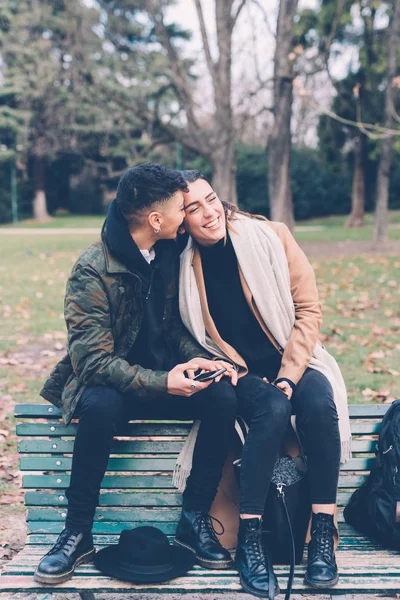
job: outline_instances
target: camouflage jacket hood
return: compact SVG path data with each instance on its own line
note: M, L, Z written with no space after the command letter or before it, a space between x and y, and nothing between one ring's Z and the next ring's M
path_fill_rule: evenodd
M143 310L141 290L141 279L110 252L103 226L102 239L91 246L80 256L73 268L67 284L64 307L64 312L68 333L67 353L55 367L41 390L40 395L61 409L64 421L69 423L83 391L87 385L105 385L114 387L123 393L131 392L145 398L166 393L168 372L145 369L138 365L130 365L126 358L138 335L143 317ZM175 250L171 255L172 266L170 279L167 283L166 299L163 321L166 342L180 362L184 362L198 356L209 357L183 326L179 315L178 298L178 256Z

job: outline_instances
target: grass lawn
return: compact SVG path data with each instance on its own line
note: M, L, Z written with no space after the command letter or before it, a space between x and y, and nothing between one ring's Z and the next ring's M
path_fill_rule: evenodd
M348 229L344 227L347 217L343 215L337 215L304 221L298 221L296 224L295 235L297 240L301 242L305 241L316 242L322 241L326 242L349 241L373 241L373 214L366 214L364 228ZM389 221L388 236L390 240L400 240L400 211L390 211L389 216ZM310 228L317 227L314 231Z
M47 229L56 228L98 228L100 229L104 221L105 217L104 215L67 215L69 216L58 217L54 217L51 221L39 224L35 220L31 219L22 220L17 223L15 227L22 228L36 228L38 227ZM1 227L13 228L14 224L7 224L5 225L1 225Z

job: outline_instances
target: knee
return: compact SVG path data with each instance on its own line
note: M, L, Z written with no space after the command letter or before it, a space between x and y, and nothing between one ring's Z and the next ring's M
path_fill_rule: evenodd
M273 394L271 394L270 401L268 404L268 408L267 412L269 417L275 421L273 422L282 422L287 423L290 418L292 410L292 406L290 401L283 392L275 389Z
M223 381L213 384L211 384L207 391L209 409L210 413L221 416L226 419L234 419L237 413L237 398L234 387L227 381L221 380Z
M298 421L314 428L318 428L320 431L325 430L337 425L338 419L337 411L334 399L332 387L326 379L326 385L322 386L317 386L308 394L306 398L298 404L297 413Z
M97 424L108 424L114 426L118 424L123 410L123 401L122 394L117 390L111 387L95 386L90 386L84 390L81 400L80 418L84 417L88 417Z
M255 398L255 411L254 416L262 419L271 421L277 424L286 424L289 420L291 415L292 409L291 403L284 393L271 385L267 384L266 389L266 393Z

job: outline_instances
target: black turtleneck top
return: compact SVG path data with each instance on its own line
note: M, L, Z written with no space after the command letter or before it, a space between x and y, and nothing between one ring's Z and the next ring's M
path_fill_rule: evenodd
M225 242L224 238L210 247L199 246L206 289L209 310L218 331L222 338L236 349L246 362L250 371L268 378L271 382L276 378L281 364L281 355L263 331L247 303L240 280L237 258L229 234Z

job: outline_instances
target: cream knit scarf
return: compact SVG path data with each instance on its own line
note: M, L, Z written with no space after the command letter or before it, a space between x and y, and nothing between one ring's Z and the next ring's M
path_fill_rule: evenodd
M295 320L295 310L290 289L290 280L288 264L283 246L278 236L268 225L268 221L262 221L238 215L231 223L233 230L230 237L243 275L252 293L256 305L264 323L280 346L284 348L293 328ZM215 356L227 358L206 332L202 316L200 298L192 264L194 252L194 241L190 239L181 257L180 282L180 309L182 320L189 331L201 346ZM348 412L346 387L336 360L317 342L309 366L323 373L332 385L339 421L339 427L341 442L341 462L347 462L351 456L351 432ZM193 453L200 422L196 421L177 460L172 482L180 491L184 490L187 477L190 473Z

